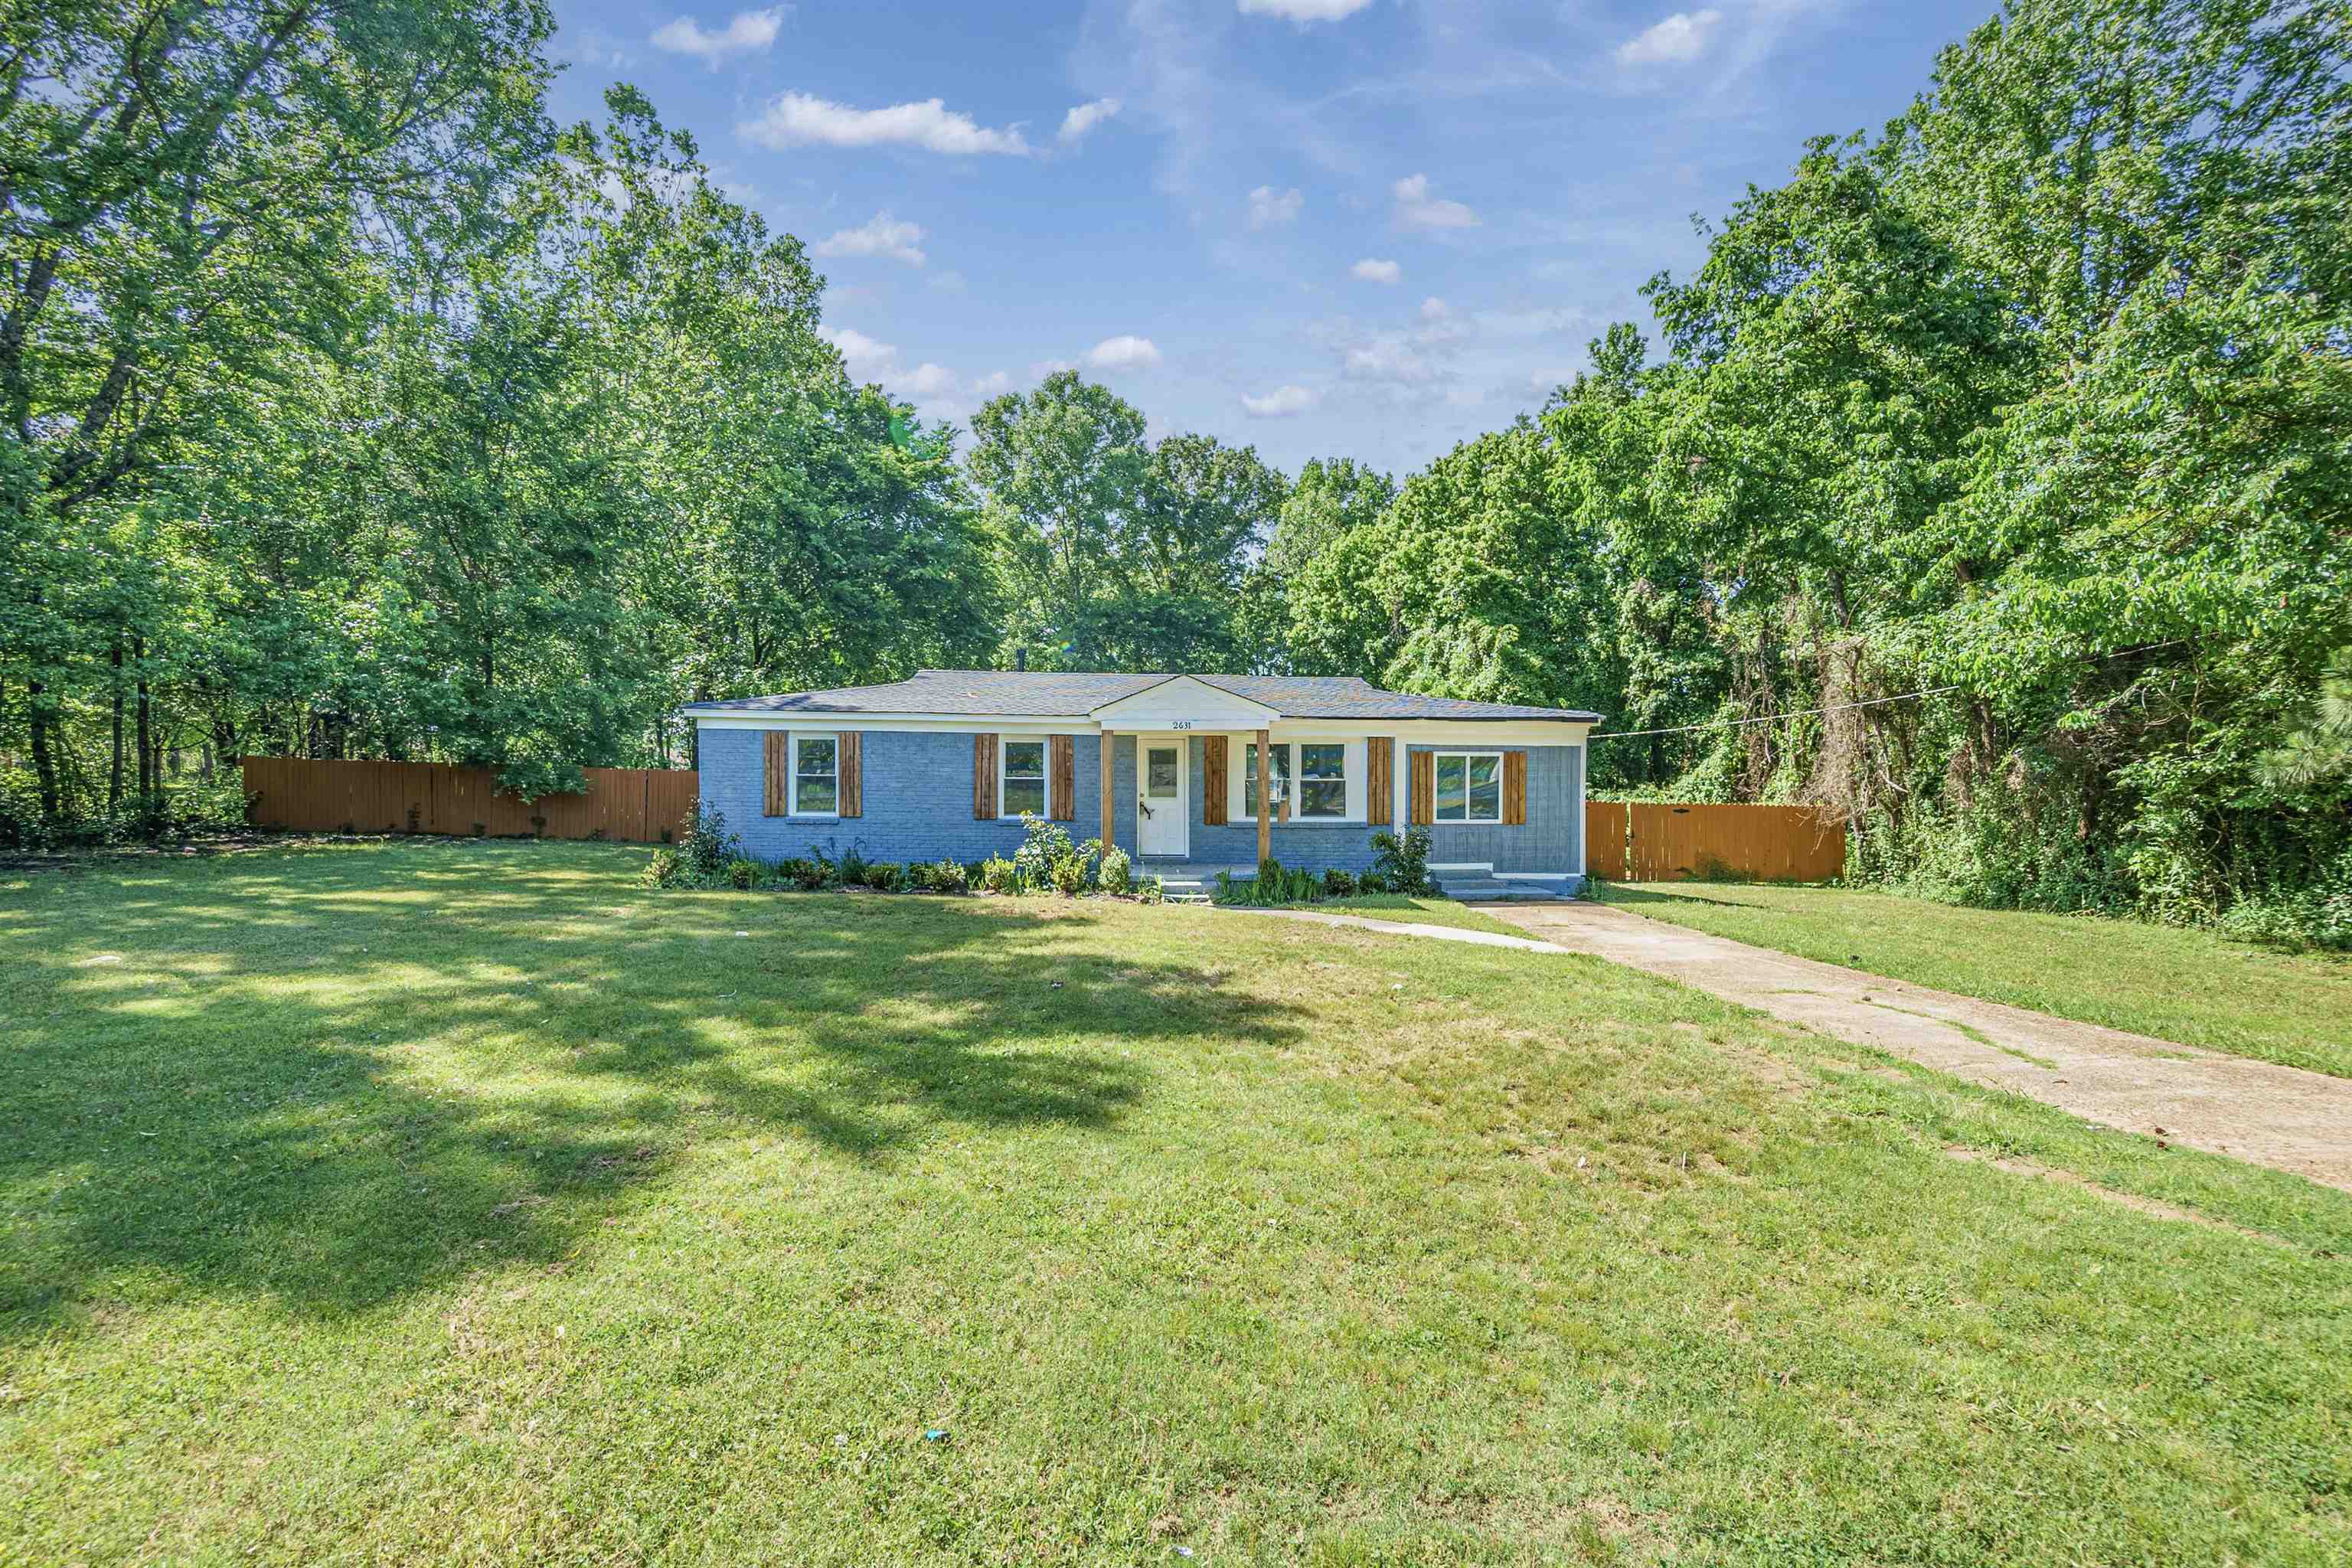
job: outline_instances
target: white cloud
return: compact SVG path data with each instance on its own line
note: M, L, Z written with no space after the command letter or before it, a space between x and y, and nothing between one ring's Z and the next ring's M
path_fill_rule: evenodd
M1451 308L1444 299L1434 296L1425 298L1420 308L1419 313L1424 321L1436 321L1449 319L1453 313Z
M1288 20L1303 26L1308 23L1339 21L1367 7L1372 0L1237 0L1240 14L1271 16Z
M1448 229L1475 226L1481 222L1475 211L1461 202L1433 196L1426 174L1418 174L1397 180L1392 186L1394 220L1400 226L1435 229Z
M1017 126L999 130L980 126L969 115L946 110L939 98L871 110L860 110L804 93L787 92L772 99L758 119L739 122L738 133L772 150L810 144L852 148L901 144L946 154L996 153L1024 156L1032 151Z
M971 391L975 395L984 399L1001 395L1011 390L1013 384L1013 378L1008 371L1000 369L982 377L972 384Z
M1296 186L1278 193L1269 185L1260 185L1248 194L1248 223L1252 229L1296 221L1303 206L1303 195Z
M1068 360L1054 358L1033 362L1028 368L1033 379L1041 381L1055 374L1077 369L1076 363Z
M1313 407L1316 402L1315 395L1303 386L1286 384L1262 396L1244 395L1241 400L1245 412L1252 417L1264 418L1281 417L1297 415Z
M1350 268L1350 276L1359 280L1391 285L1402 282L1402 273L1401 264L1392 259L1363 258L1354 263Z
M925 362L912 371L893 380L893 387L915 398L930 399L940 397L953 390L957 381L952 372L934 363Z
M1519 310L1496 310L1477 311L1475 318L1481 330L1501 337L1529 338L1550 335L1593 324L1588 312L1574 307L1542 307Z
M1723 16L1719 10L1709 8L1691 13L1675 13L1662 20L1617 48L1616 59L1623 66L1689 63L1702 54Z
M839 231L811 247L817 257L858 256L885 256L921 268L927 259L919 244L926 231L915 223L895 220L886 208L860 227Z
M1098 124L1117 115L1122 105L1118 98L1107 97L1071 108L1066 113L1058 132L1058 140L1065 144L1076 144Z
M1153 367L1161 363L1161 353L1150 339L1129 334L1122 334L1106 340L1095 346L1087 354L1087 363L1092 368L1108 370Z
M1446 374L1429 356L1398 336L1380 336L1345 352L1342 361L1343 372L1352 378L1397 385L1417 386L1434 382Z
M721 31L707 32L692 18L680 16L656 29L650 37L653 45L665 51L697 56L715 69L729 55L767 53L779 32L785 8L777 6L737 13Z
M854 329L819 328L819 334L842 354L847 371L853 380L862 383L884 379L894 375L898 373L897 346L879 342Z

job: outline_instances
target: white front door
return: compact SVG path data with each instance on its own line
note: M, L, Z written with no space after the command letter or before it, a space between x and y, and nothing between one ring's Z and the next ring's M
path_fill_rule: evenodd
M1138 741L1138 846L1143 856L1183 856L1189 852L1185 743L1181 740L1161 741L1141 736Z

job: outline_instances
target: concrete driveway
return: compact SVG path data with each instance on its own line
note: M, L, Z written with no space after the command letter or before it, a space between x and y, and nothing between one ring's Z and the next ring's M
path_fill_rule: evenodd
M2226 1055L1895 981L1704 933L1597 903L1581 901L1481 907L1553 947L1593 955L1671 979L1833 1037L1885 1050L1977 1084L2013 1090L2102 1124L2251 1161L2352 1191L2352 1080Z

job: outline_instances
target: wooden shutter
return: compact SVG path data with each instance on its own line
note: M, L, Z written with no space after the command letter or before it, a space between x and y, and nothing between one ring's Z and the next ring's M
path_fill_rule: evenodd
M1506 826L1525 826L1527 819L1527 752L1521 749L1503 752L1502 824Z
M1075 821L1075 761L1073 738L1066 733L1048 736L1049 816L1053 821Z
M993 820L999 816L998 782L998 737L993 733L979 733L974 736L973 816L976 820Z
M862 762L861 731L844 731L837 734L837 798L838 816L842 817L862 817Z
M1409 809L1411 825L1431 825L1433 821L1433 753L1425 751L1410 753Z
M1213 734L1203 737L1204 775L1202 810L1204 826L1223 826L1228 823L1229 798L1228 764L1228 738L1222 734Z
M787 731L770 730L763 732L763 760L764 763L763 816L782 816L789 814L790 793L791 738Z
M1370 737L1366 743L1367 767L1367 822L1369 826L1382 826L1391 825L1393 813L1393 740L1390 737Z

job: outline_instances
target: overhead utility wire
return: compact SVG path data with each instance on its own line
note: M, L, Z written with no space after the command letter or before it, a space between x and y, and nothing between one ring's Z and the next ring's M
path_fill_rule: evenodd
M1592 731L1587 739L1634 738L1777 722L1783 720L1871 707L1919 699L1964 689L1964 683L1952 683L1904 694L1864 700L1759 717L1708 721L1696 724L1628 731ZM2190 638L2176 638L2168 641L2085 658L2087 663L2157 651L2194 640Z

